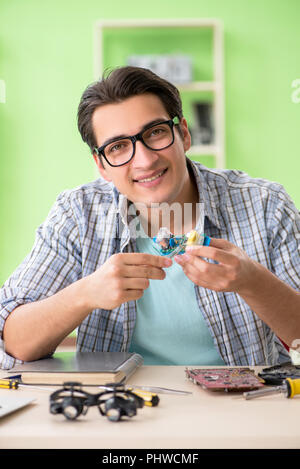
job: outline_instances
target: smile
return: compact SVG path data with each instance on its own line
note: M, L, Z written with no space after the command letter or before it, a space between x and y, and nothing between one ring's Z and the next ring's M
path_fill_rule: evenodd
M164 170L157 174L149 178L135 180L135 182L141 183L150 182L151 182L161 177L167 170L168 169L164 169Z

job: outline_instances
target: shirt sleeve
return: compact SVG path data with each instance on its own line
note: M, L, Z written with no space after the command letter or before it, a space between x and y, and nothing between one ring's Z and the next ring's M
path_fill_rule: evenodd
M269 207L271 208L268 215L270 257L272 269L276 276L296 290L300 292L300 216L299 211L283 188L282 187L275 197L272 196Z
M34 245L29 254L5 283L0 291L0 368L5 369L12 368L15 364L20 362L5 352L5 344L3 338L3 331L5 322L9 314L17 307L23 304L40 300L53 295L70 284L82 278L81 255L81 250L78 223L79 214L74 212L68 191L64 191L57 199L46 220L37 230Z

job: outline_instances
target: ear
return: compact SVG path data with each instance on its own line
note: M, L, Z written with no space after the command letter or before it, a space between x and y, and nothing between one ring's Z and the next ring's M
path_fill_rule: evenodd
M187 122L185 118L182 118L180 122L180 124L182 135L183 145L185 152L189 150L191 146L191 136L189 131Z
M106 181L111 182L112 180L108 175L106 169L102 163L103 159L101 161L101 157L100 157L95 153L93 153L93 157L96 164L98 168L100 174Z

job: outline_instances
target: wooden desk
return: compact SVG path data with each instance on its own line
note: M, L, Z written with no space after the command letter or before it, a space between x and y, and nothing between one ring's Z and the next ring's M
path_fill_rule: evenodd
M184 366L158 367L143 366L129 379L129 383L161 386L192 391L192 395L183 396L162 394L159 406L154 408L145 407L138 410L138 415L129 420L114 423L101 416L97 408L90 408L87 414L74 421L67 421L63 415L53 415L49 413L49 395L51 391L27 389L11 390L0 389L0 393L23 393L37 398L35 403L10 415L0 419L0 448L25 448L29 449L46 448L170 448L194 449L211 448L300 448L300 396L290 399L276 395L246 401L241 394L231 393L214 393L204 390L185 378ZM5 372L1 371L1 377L5 376Z

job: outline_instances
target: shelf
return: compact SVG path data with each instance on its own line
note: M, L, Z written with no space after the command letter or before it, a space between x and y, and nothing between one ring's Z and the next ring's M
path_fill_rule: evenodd
M216 19L212 18L212 19L207 18L201 19L194 19L185 19L181 20L177 19L150 19L128 20L98 20L96 23L96 28L143 28L147 27L151 28L156 27L160 28L171 27L171 28L178 27L193 27L197 28L202 27L218 27L221 23Z
M210 81L212 82L202 81L196 81L198 82L194 82L183 84L176 84L175 82L175 86L179 89L180 92L186 92L191 91L189 92L197 91L199 92L204 91L216 91L220 89L220 86L218 82Z

